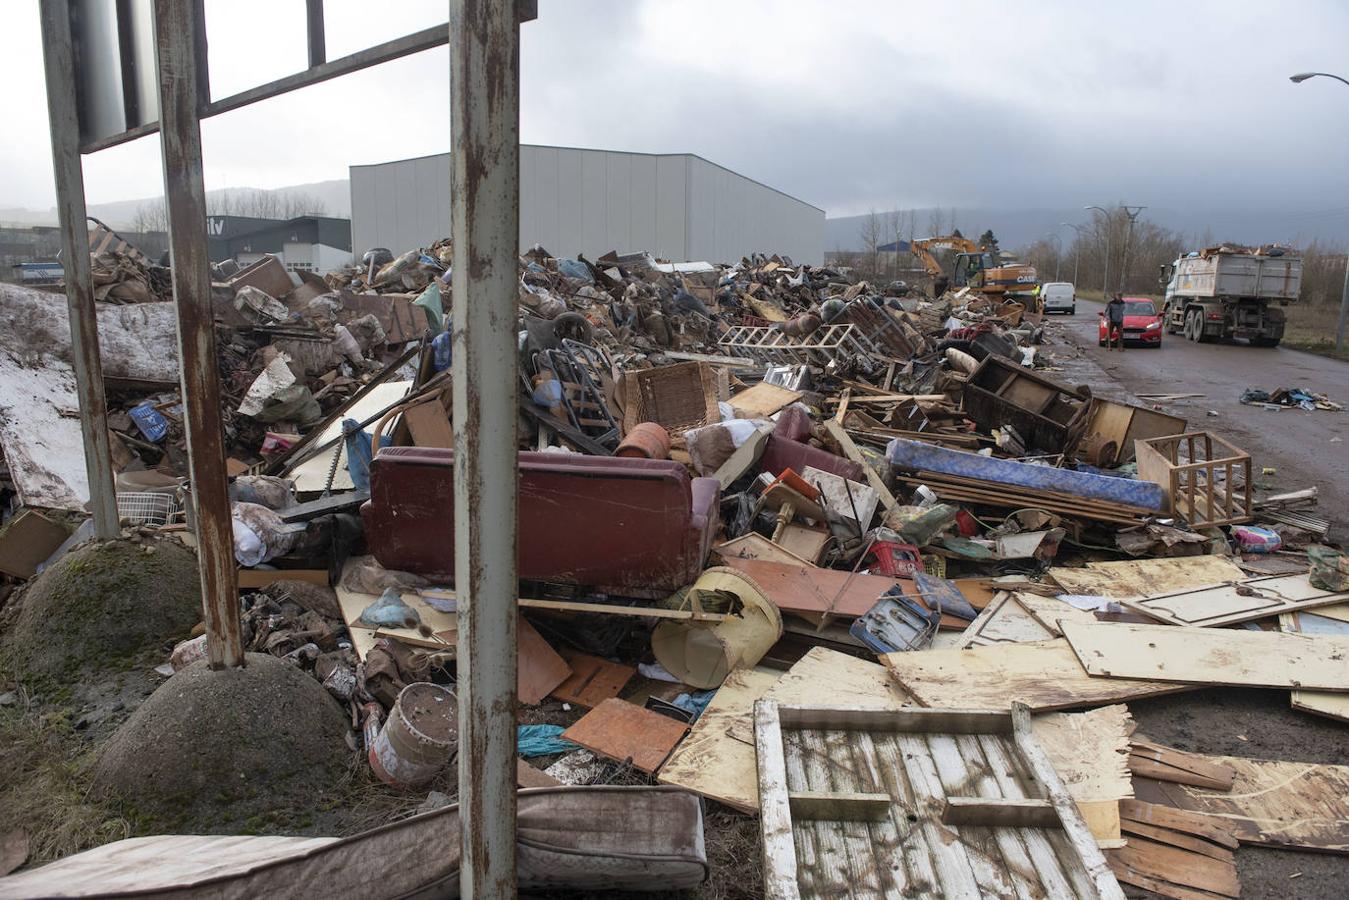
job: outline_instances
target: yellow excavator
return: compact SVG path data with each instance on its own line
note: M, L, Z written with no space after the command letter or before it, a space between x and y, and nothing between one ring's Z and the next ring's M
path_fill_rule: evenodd
M982 247L958 234L945 236L916 239L911 242L912 252L934 280L934 292L938 297L947 287L958 288L967 286L981 293L1007 296L1011 299L1028 301L1037 294L1038 278L1035 268L1031 265L1003 260L997 250ZM954 266L950 273L945 272L933 254L934 250L955 250Z

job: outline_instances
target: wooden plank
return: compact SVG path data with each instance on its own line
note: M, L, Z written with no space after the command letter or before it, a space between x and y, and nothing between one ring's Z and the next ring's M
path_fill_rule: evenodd
M652 618L675 619L720 622L727 618L726 614L669 609L661 607L629 606L613 604L519 598L517 602L521 608L537 609L561 612L584 612ZM442 588L425 588L410 596L429 597L444 600L456 600L455 590ZM410 594L406 593L402 596L406 602Z
M995 644L1040 641L1055 638L1057 634L1045 627L1020 604L1011 592L1000 592L963 631L957 646L963 648Z
M930 650L917 653L887 653L880 657L896 682L922 706L973 709L1004 709L1017 700L1040 712L1097 705L1190 689L1184 686L1157 681L1095 678L1088 675L1064 638L1049 641L996 645L965 650Z
M797 566L765 561L735 558L725 559L727 566L742 572L758 585L780 610L806 616L820 616L826 614L853 617L862 615L872 608L881 596L896 585L906 584L912 591L912 583L882 576L854 574L845 571L807 566Z
M417 628L374 628L359 622L360 615L366 608L379 599L377 595L354 592L339 585L334 589L356 653L363 661L378 636L388 637L418 646L425 646L430 639ZM420 621L434 633L458 630L457 614L437 611L417 594L403 593L402 601L417 611ZM430 646L440 646L441 642L437 641Z
M0 533L0 572L21 579L27 579L36 574L37 567L46 561L69 536L69 532L61 525L52 521L33 509L25 509L7 523Z
M1342 721L1349 722L1349 695L1322 691L1295 690L1290 693L1290 704L1294 709ZM1319 607L1315 613L1299 612L1287 613L1279 616L1281 630L1287 633L1325 633L1344 632L1349 630L1349 624L1323 614L1332 610L1338 612L1349 607L1343 604L1333 607Z
M758 792L752 724L738 724L752 722L754 703L778 682L781 673L763 669L736 669L730 673L683 741L678 745L660 771L658 779L661 783L675 785L750 814L759 812Z
M797 859L781 728L777 716L777 706L773 701L761 700L754 705L754 736L756 752L761 835L763 848L764 894L770 900L798 900L801 896L797 875Z
M329 584L329 572L325 569L255 569L241 568L237 570L238 585L239 589L258 589L266 587L280 580L298 580L326 586Z
M984 734L1006 734L1012 731L1011 713L995 710L893 709L852 706L804 706L779 703L778 715L782 727L797 730L834 730L917 733Z
M1349 766L1325 765L1216 756L1212 760L1235 769L1236 775L1231 792L1222 792L1139 777L1134 779L1137 799L1217 817L1223 821L1241 843L1349 854Z
M534 767L524 760L517 758L517 785L522 788L544 788L561 786L561 782L541 770Z
M1240 887L1234 863L1216 859L1134 834L1125 848L1111 851L1112 858L1119 864L1162 881L1227 897L1240 896Z
M888 817L892 800L889 794L798 791L788 793L790 810L793 820L870 821L882 821Z
M1035 737L1053 763L1055 769L1073 797L1080 805L1101 801L1117 804L1133 795L1128 759L1129 742L1134 723L1126 704L1116 704L1078 713L1050 713L1034 716L1032 725ZM1099 838L1118 839L1118 815L1110 824L1116 829L1112 833L1092 832Z
M1103 596L1120 599L1222 584L1246 578L1245 573L1228 558L1214 556L1194 556L1177 558L1147 559L1089 563L1081 568L1051 567L1047 574L1068 593Z
M740 414L739 418L767 418L804 396L801 392L787 389L767 382L761 382L733 396L726 402Z
M1073 621L1092 622L1098 621L1091 611L1081 610L1060 599L1027 592L1015 592L1014 596L1019 606L1024 609L1054 637L1058 637L1062 634L1059 622L1065 619Z
M1029 708L1023 703L1014 703L1011 708L1014 725L1014 740L1017 749L1036 780L1042 785L1058 815L1060 825L1067 835L1072 848L1085 868L1098 897L1113 900L1124 900L1124 895L1066 787L1059 777L1050 760L1035 738Z
M1231 864L1235 864L1235 855L1232 850L1201 838L1189 835L1182 832L1147 823L1122 818L1121 825L1123 833L1139 836Z
M1230 790L1236 773L1229 767L1214 763L1199 754L1189 753L1135 738L1130 744L1129 768L1134 773L1159 780L1170 781L1218 790Z
M630 760L634 768L654 775L689 728L685 724L620 699L612 698L602 702L562 733L562 737L596 753L621 762Z
M1170 593L1160 593L1154 590L1141 599L1123 599L1121 603L1166 624L1188 626L1217 627L1291 612L1342 603L1349 599L1349 593L1328 592L1312 585L1306 573L1246 578L1227 585Z
M1127 819L1134 823L1153 825L1177 832L1200 836L1226 849L1234 850L1240 845L1228 822L1221 817L1134 799L1127 799L1120 802L1121 820Z
M750 532L711 548L724 559L731 558L762 560L793 565L808 566L813 564L769 539L755 532Z
M522 615L518 618L517 633L518 658L517 691L519 702L528 705L537 705L572 674L572 669Z
M592 708L604 700L618 695L637 671L633 667L567 648L562 648L558 653L571 668L571 675L552 691L552 696L560 700Z
M1238 685L1254 687L1308 688L1349 692L1349 637L1316 636L1228 629L1189 628L1161 625L1091 624L1063 622L1064 635L1082 665L1092 677L1102 679L1129 678L1203 685Z
M829 420L824 423L825 429L838 444L846 457L862 467L869 484L878 492L882 506L888 511L898 505L898 501L880 477L867 462L865 458L852 439L838 422Z
M1022 799L971 797L947 797L940 821L950 825L965 826L1000 826L1050 828L1059 826L1058 814L1051 802L1043 799Z
M439 399L433 399L428 401L411 406L403 412L403 420L409 430L414 445L419 447L454 448L453 431L446 411Z
M1109 860L1113 871L1120 882L1145 889L1161 896L1183 900L1222 900L1223 895L1172 884L1162 879L1156 878L1139 871L1125 862L1117 859L1115 853L1109 853Z

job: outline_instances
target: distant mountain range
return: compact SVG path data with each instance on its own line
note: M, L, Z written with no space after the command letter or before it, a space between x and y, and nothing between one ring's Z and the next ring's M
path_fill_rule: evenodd
M1281 243L1300 248L1314 240L1341 246L1349 243L1349 208L1321 211L1299 210L1271 210L1171 209L1160 207L1142 213L1150 221L1179 233L1188 241L1197 245L1206 234L1215 240L1250 244ZM1016 210L971 208L954 210L956 227L971 240L991 228L1003 248L1023 248L1053 232L1058 233L1065 247L1071 245L1072 229L1060 226L1063 221L1081 225L1091 220L1082 208ZM865 246L860 232L867 215L826 218L825 250L861 250ZM916 210L917 237L929 236L926 231L932 210ZM943 214L948 220L953 211L947 207Z
M282 196L304 194L318 199L323 205L325 215L343 218L350 218L350 190L348 179L336 179L266 190ZM88 206L88 214L103 221L112 228L128 229L140 206L159 201L156 197L92 204ZM27 225L58 225L55 207L45 210L35 210L24 208L0 208L0 224ZM246 196L260 189L241 187L207 191L208 206L213 198Z

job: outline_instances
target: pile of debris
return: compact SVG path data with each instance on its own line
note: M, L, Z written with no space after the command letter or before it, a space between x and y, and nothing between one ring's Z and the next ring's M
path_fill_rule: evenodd
M762 820L764 889L772 896L914 893L938 884L945 895L1121 896L1121 883L1173 897L1238 896L1234 850L1243 843L1345 852L1349 767L1194 755L1135 736L1128 701L1213 684L1288 689L1295 709L1349 721L1349 558L1333 546L1335 528L1303 510L1315 492L1257 500L1250 454L1180 418L1054 381L1041 367L1042 314L1033 305L966 288L937 297L877 290L839 270L757 255L730 266L661 263L646 253L565 259L536 246L520 258L519 779L521 785L669 784ZM215 285L245 643L309 672L346 711L376 777L402 790L425 790L455 755L454 447L450 419L450 242L398 255L374 250L358 265L298 284L270 257ZM191 541L182 517L185 474L177 386L142 381L113 395L122 515ZM68 539L51 532L6 574L30 579ZM702 813L665 835L667 852L702 846ZM179 642L162 668L172 674L203 656L204 637ZM6 455L31 454L15 421L0 429ZM705 854L661 888L695 884L707 869Z

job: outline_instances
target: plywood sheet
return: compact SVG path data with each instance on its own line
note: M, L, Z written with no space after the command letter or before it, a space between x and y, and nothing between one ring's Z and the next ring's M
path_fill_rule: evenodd
M1349 766L1340 766L1216 756L1209 759L1232 768L1237 773L1231 791L1225 792L1135 777L1137 799L1215 816L1226 822L1239 842L1269 846L1349 853Z
M1218 628L1186 628L1163 625L1093 624L1063 622L1063 632L1079 662L1096 679L1147 679L1203 685L1236 685L1256 687L1308 688L1349 692L1349 637L1315 636Z
M1184 690L1184 686L1155 681L1093 678L1083 668L1065 639L1047 641L996 645L965 650L931 650L919 652L885 654L881 658L896 682L923 706L968 709L1007 709L1013 701L1023 702L1038 712L1092 706Z
M1089 563L1083 568L1052 567L1048 573L1067 593L1122 598L1140 597L1161 593L1222 584L1244 579L1246 574L1227 558L1214 556L1189 557Z
M1236 773L1231 768L1214 762L1203 755L1182 751L1136 738L1130 744L1129 768L1132 773L1162 781L1167 781L1224 791L1231 790Z
M799 474L809 484L820 490L822 495L821 503L850 520L860 522L864 531L869 527L880 501L878 492L869 485L856 482L812 466L805 466Z
M800 557L766 537L755 532L749 532L712 548L725 559L731 557L805 566L811 565L810 561Z
M314 455L287 472L297 492L324 491L334 454L338 454L338 466L332 484L334 490L352 489L354 485L346 467L345 441ZM406 396L412 385L410 381L381 383L346 410L343 417L363 421L391 407ZM315 439L312 446L319 446L342 435L341 420L334 422ZM390 434L399 423L396 416L385 428L385 434Z
M1048 640L1056 636L1018 602L1015 596L1009 592L999 594L964 631L957 646L964 648L1002 643L1030 642Z
M1120 881L1180 900L1215 896L1238 897L1240 892L1234 852L1236 841L1218 828L1220 820L1138 801L1125 801L1121 806L1123 832L1129 839L1126 847L1107 853L1112 870Z
M25 509L7 523L0 534L0 572L21 579L31 578L37 572L37 566L45 562L69 536L67 529L32 509Z
M1217 627L1300 610L1332 605L1349 600L1349 594L1330 592L1312 585L1306 572L1301 574L1244 578L1238 583L1171 593L1151 592L1144 598L1123 600L1128 607L1167 624Z
M764 669L737 669L729 674L687 736L675 749L660 771L658 780L662 783L678 786L750 814L758 812L758 792L753 741L746 741L743 734L732 734L732 728L752 719L753 704L778 682L781 673Z
M517 692L520 702L527 705L537 705L572 674L572 669L525 618L519 616L517 627L518 662L517 681Z
M359 658L363 660L374 644L377 636L375 628L361 624L358 620L362 612L378 599L378 595L355 592L338 585L335 590L354 648ZM418 612L422 622L434 632L457 631L457 614L437 611L415 593L403 593L402 600ZM380 628L381 635L395 639L418 638L425 640L418 629L390 628Z
M593 708L605 699L617 696L636 672L634 667L614 662L592 655L564 648L558 652L572 670L572 674L553 690L552 695L560 700Z
M1066 619L1077 622L1097 622L1096 616L1092 612L1078 609L1070 604L1055 597L1019 591L1015 596L1017 603L1050 632L1052 637L1058 637L1062 634L1059 622Z
M563 732L561 737L601 755L620 761L631 760L633 767L649 774L655 774L687 731L688 725L622 700L613 698L604 701Z
M788 389L766 382L761 382L733 396L728 402L731 407L736 410L740 418L766 418L798 400L804 395L800 392Z
M888 577L858 574L810 566L799 566L758 560L727 558L724 564L744 573L763 589L771 601L782 610L815 619L828 612L845 617L855 617L865 614L884 593L902 582Z
M1343 721L1349 723L1349 694L1319 691L1295 690L1290 693L1290 704L1295 709ZM1315 612L1294 612L1280 616L1281 630L1290 633L1331 634L1349 634L1349 622L1321 615L1328 608L1322 607Z

